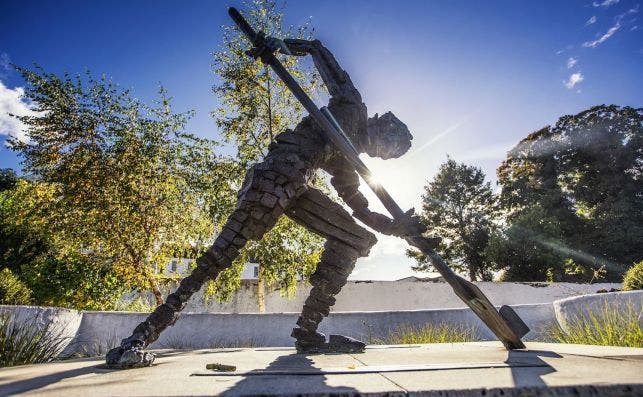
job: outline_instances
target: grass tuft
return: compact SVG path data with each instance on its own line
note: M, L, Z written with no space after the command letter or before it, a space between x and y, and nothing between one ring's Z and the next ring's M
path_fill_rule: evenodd
M56 358L64 348L68 338L62 336L63 330L58 328L50 321L42 326L38 320L37 316L24 320L16 318L13 314L7 313L0 313L0 367L6 367L27 364L49 362Z
M557 325L551 328L547 334L557 343L578 344L611 346L634 347L639 348L643 347L643 331L639 325L638 318L639 313L634 309L633 305L629 305L624 309L618 309L605 303L599 311L590 311L569 321L566 331Z
M421 327L417 327L406 325L400 327L392 332L382 340L377 342L383 344L417 344L440 343L450 343L469 342L477 340L477 332L476 328L462 325L443 323L438 324L427 324Z

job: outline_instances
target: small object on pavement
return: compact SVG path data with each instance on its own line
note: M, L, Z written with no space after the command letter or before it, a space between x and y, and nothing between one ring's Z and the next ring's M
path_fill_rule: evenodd
M236 371L236 366L217 363L212 363L210 364L206 364L206 369L211 370L226 372L231 372Z

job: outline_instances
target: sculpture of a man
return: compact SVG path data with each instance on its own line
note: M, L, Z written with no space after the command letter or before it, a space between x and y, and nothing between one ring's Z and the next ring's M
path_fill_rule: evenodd
M291 336L296 339L295 345L299 353L352 352L363 351L365 345L357 340L333 334L327 343L324 335L317 332L318 326L335 302L334 296L340 292L359 257L366 256L376 241L375 235L356 223L354 217L373 229L384 234L403 237L410 233L421 234L424 228L411 213L397 222L384 215L370 211L365 197L358 191L359 181L358 175L340 153L332 147L311 117L307 116L292 130L286 130L275 138L264 161L253 166L248 172L239 193L237 206L213 244L197 261L197 266L147 319L135 328L132 335L107 354L107 364L119 367L149 366L155 357L143 349L156 340L164 329L175 322L188 300L207 280L215 279L220 272L229 267L247 241L260 239L266 231L273 227L280 216L284 215L327 239L321 259L310 279L312 288ZM328 107L359 152L384 159L399 157L410 148L412 136L406 125L389 112L381 116L367 117L367 109L349 76L338 64L333 55L319 41L285 40L285 44L292 55L299 56L310 54L330 94ZM331 183L339 195L352 210L352 215L320 191L308 184L316 169L323 169L331 175ZM268 39L273 51L284 46L284 42L274 39Z

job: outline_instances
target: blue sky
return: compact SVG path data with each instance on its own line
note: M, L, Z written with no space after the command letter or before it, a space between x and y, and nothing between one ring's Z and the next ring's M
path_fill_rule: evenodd
M410 127L416 139L408 155L396 160L367 162L403 207L418 206L422 187L449 153L454 159L484 168L490 181L495 182L495 171L506 151L528 133L555 121L558 117L604 103L642 107L643 101L643 21L638 1L458 1L290 1L285 22L298 25L311 16L317 37L331 49L361 91L370 113L392 111ZM211 69L211 53L221 44L221 24L228 24L227 5L240 6L240 2L188 1L0 1L0 60L26 66L37 63L48 71L77 73L87 68L95 74L104 73L145 101L152 100L161 82L174 98L175 110L196 109L196 116L188 127L197 134L217 139L219 134L209 113L218 103L210 89L215 82ZM393 279L410 275L410 260L402 255L406 245L395 239L382 237L369 258L359 261L353 278ZM19 168L19 160L3 143L7 135L17 133L6 112L21 109L19 76L1 65L0 72L0 167Z

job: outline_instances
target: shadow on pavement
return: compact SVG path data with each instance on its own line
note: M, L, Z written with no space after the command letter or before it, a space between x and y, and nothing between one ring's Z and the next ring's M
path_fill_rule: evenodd
M72 369L67 371L57 372L42 376L32 377L22 380L11 382L4 385L0 386L0 395L10 395L29 392L35 390L40 389L63 380L89 374L95 374L112 372L114 370L103 369L96 367L95 363L91 362L85 367Z
M259 370L256 375L252 371L222 395L226 397L248 395L268 395L283 394L292 395L312 393L320 393L326 395L333 395L337 394L350 395L359 393L355 388L341 386L337 387L329 386L326 382L326 378L320 369L314 367L312 360L307 356L295 353L279 357L265 368ZM259 375L258 372L291 370L299 374ZM303 375L302 372L310 372Z
M511 367L511 371L513 382L515 387L529 387L527 386L543 387L547 386L542 377L546 375L557 371L544 361L540 357L563 358L559 354L550 351L528 350L524 350L520 351L510 350L506 362L508 364L514 364L518 365L529 364L528 366L519 366Z

